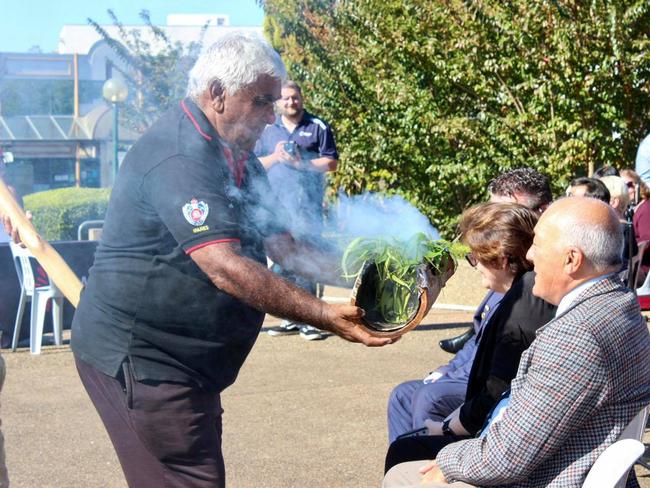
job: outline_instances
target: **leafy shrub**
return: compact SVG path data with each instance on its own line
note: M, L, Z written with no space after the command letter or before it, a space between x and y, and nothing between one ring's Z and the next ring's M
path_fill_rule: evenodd
M111 190L107 188L98 189L88 188L63 188L30 194L24 197L25 209L31 211L33 215L33 223L41 235L48 240L77 240L77 228L83 221L104 219Z

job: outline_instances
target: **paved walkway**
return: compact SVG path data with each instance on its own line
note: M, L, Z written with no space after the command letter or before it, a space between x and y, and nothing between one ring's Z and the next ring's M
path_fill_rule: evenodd
M385 407L387 396L394 385L407 379L420 377L449 358L436 344L440 339L453 336L465 330L471 313L435 309L420 326L396 344L380 349L370 349L331 337L323 341L307 342L296 336L274 338L263 333L242 370L238 382L224 393L224 450L228 474L228 486L236 488L374 488L380 485L386 445ZM8 367L7 383L2 395L2 421L6 439L8 463L13 487L90 488L122 488L126 486L108 438L77 377L68 347L46 347L42 356L30 356L26 350L4 354ZM462 269L437 302L475 304L482 294L471 274ZM642 488L650 488L649 473L640 468ZM346 291L326 290L328 296L345 297ZM277 319L269 318L264 327L278 323Z

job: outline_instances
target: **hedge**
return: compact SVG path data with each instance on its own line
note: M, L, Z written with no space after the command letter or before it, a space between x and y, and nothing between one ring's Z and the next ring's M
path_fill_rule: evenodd
M77 240L77 228L83 221L104 219L111 190L107 188L96 189L92 188L63 188L30 194L24 197L25 209L31 211L33 215L33 222L36 228L43 237L48 240Z

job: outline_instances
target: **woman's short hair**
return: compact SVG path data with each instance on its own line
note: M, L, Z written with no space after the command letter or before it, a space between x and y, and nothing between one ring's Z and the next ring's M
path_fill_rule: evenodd
M537 213L521 205L514 203L494 203L490 202L476 205L467 210L462 214L459 226L462 242L469 246L475 258L487 265L498 266L501 257L507 257L510 270L514 274L519 274L532 269L532 264L526 258L526 254L532 243L534 235L534 228L537 222Z
M644 200L650 199L650 189L647 185L634 170L630 169L624 169L620 171L620 176L629 178L637 185L639 185L639 191L641 199Z
M263 74L282 80L286 79L286 70L278 53L265 41L261 37L240 32L234 32L222 36L201 54L189 74L187 94L193 101L198 101L199 97L217 81L230 96L245 86L255 82Z
M610 194L611 199L618 198L620 202L620 206L624 209L628 206L630 199L629 194L625 180L619 176L605 176L600 179L607 188Z

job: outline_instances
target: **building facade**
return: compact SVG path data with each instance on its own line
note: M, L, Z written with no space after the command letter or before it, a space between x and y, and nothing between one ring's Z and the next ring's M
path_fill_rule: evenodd
M122 78L121 72L128 68L92 25L64 25L61 31L57 53L0 53L0 149L13 155L13 162L7 165L7 179L22 195L55 188L72 186L95 187L112 185L113 146L113 107L102 98L102 87L106 80L114 77ZM202 40L204 46L210 45L217 38L234 29L225 15L177 15L170 15L166 26L160 26L173 44L179 42L185 45ZM139 134L120 119L118 153L119 160ZM152 51L163 47L153 36L150 28L145 25L124 26L127 32L137 32L142 39L150 43ZM126 45L117 26L101 26L110 37ZM237 28L262 36L261 27Z

